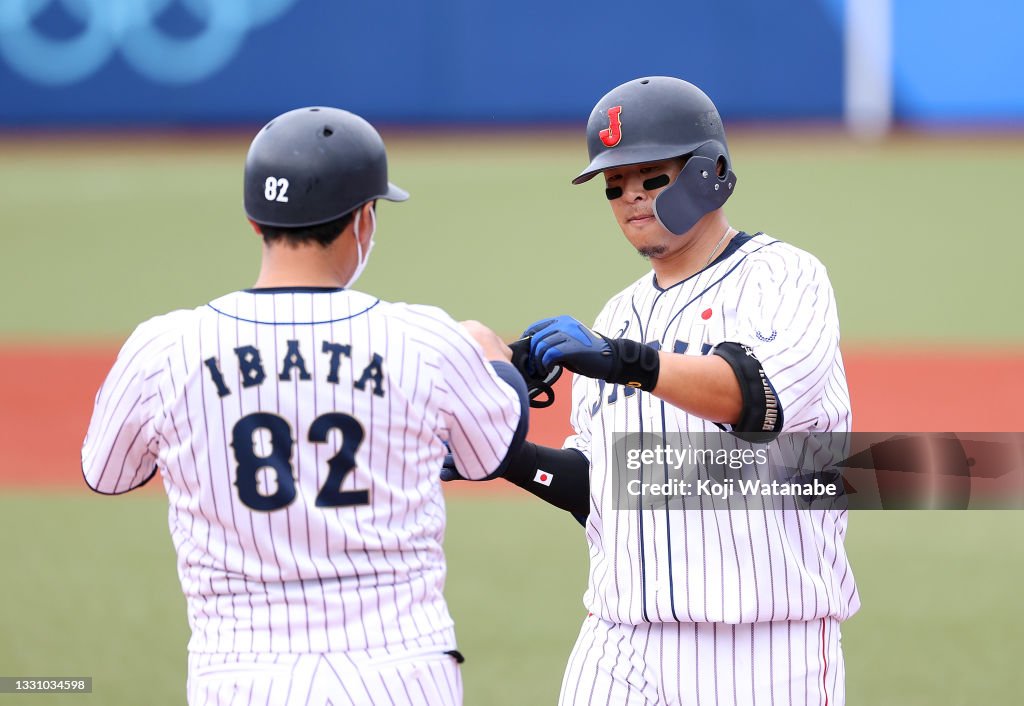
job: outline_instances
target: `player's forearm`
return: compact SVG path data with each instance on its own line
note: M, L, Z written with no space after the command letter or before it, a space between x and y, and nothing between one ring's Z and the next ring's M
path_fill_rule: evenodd
M659 351L660 368L653 394L668 403L691 414L717 423L734 425L739 421L742 411L743 399L737 378L728 362L718 356L691 356Z
M578 517L585 517L589 512L590 499L589 480L589 462L583 454L573 449L555 449L525 442L514 460L504 472L504 478L548 503L567 511Z

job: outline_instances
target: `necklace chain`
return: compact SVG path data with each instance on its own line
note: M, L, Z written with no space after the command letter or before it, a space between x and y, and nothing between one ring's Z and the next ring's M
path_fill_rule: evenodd
M711 262L718 249L726 239L732 229L731 226L727 226L726 230L709 255L708 258L704 264L700 269L702 270L706 268Z

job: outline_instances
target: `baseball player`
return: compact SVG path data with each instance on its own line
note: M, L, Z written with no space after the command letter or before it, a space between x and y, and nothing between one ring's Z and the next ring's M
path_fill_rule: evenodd
M859 598L843 545L847 519L843 510L742 510L711 497L698 499L700 511L675 512L669 503L629 511L620 504L622 478L614 459L646 442L643 433L724 447L737 435L764 444L784 432L848 432L851 416L833 291L823 266L815 257L764 233L748 234L730 226L722 207L737 185L720 115L709 97L692 84L668 76L627 81L604 96L592 111L587 128L590 163L572 182L578 185L602 174L613 216L632 247L651 262L652 270L610 299L591 328L565 315L534 322L513 347L526 374L541 379L562 365L574 372L571 422L575 431L560 450L525 444L506 470L507 479L584 520L591 557L584 623L564 674L560 704L789 704L838 706L844 702L844 673L839 624L859 608Z
M142 323L125 343L98 396L82 453L84 478L96 492L118 495L146 484L159 470L169 501L169 522L191 626L187 687L189 704L459 704L463 696L453 624L443 597L445 512L437 475L448 448L466 477L481 480L499 472L526 435L526 389L496 336L475 329L477 340L439 308L386 302L352 288L373 249L376 200L404 201L409 195L388 181L385 147L374 127L358 116L339 109L311 107L285 113L268 123L254 138L244 168L244 210L264 242L261 270L253 288L228 294L196 309L171 312Z

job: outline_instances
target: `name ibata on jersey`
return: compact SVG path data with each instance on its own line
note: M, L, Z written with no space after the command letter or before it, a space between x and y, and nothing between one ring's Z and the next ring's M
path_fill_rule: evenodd
M233 348L237 359L241 384L243 388L258 386L266 379L267 375L260 349L250 345ZM277 376L280 381L290 381L296 373L299 380L312 380L298 340L288 340L286 352L281 362L280 371ZM383 357L372 352L370 361L362 371L360 377L353 382L354 388L363 391L369 386L373 395L384 397L383 372ZM322 341L321 352L328 361L327 383L339 384L339 370L343 357L351 360L352 345ZM221 364L216 356L203 361L208 370L219 397L225 397L233 393L221 371Z

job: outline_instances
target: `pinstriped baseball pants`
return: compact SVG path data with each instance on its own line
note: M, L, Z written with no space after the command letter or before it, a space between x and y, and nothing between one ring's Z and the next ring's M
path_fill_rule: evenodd
M586 618L565 670L559 702L560 706L591 706L595 704L627 706L842 706L845 702L845 676L838 620L827 618L804 622L773 622L740 624L704 623L674 623L614 624L592 615Z
M287 705L332 706L392 705L397 706L459 706L462 702L462 683L459 667L454 658L434 648L389 655L381 653L267 654L189 654L188 702L190 706L283 706Z

